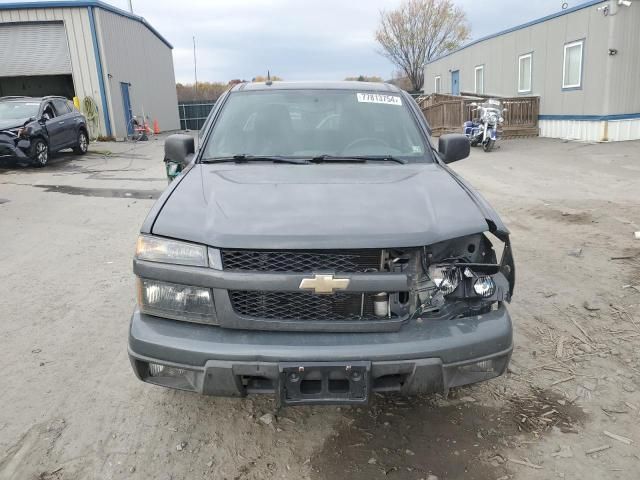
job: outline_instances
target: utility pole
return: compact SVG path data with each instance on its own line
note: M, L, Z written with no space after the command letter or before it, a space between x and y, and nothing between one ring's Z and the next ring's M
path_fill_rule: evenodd
M196 49L196 45L195 36L193 36L193 48L194 68L194 76L195 82L194 86L195 92L195 99L197 99L197 89L198 85L197 78L197 68Z
M133 9L132 0L129 0L129 9L130 13L134 14L133 13Z

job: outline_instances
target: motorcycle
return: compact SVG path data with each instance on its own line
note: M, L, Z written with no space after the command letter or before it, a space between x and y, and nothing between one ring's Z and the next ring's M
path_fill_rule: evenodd
M478 118L464 123L464 133L469 139L471 146L482 145L485 152L491 151L498 137L497 126L505 121L501 114L507 110L501 108L501 101L494 99L489 99L480 104L476 103L471 103L472 111L478 111Z

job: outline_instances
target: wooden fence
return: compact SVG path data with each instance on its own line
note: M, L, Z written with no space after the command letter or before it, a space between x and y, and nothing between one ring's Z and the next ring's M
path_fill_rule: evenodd
M461 96L434 94L418 99L418 103L430 126L435 137L445 133L462 132L463 122L470 120L474 117L474 108L471 104L475 102L479 103L488 98L495 98L500 100L507 111L503 113L504 123L498 128L502 137L538 136L539 97L534 96L526 97L501 97L484 95L468 94L463 92Z

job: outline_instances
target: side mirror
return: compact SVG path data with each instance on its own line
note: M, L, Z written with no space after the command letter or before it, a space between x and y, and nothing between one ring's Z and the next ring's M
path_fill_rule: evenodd
M164 159L168 182L171 183L192 160L194 156L195 148L195 142L193 136L182 134L169 135L165 141L165 154Z
M172 134L165 140L164 149L165 153L164 160L167 163L171 162L179 165L183 167L187 166L193 158L193 155L195 151L195 144L194 139L192 136L184 134Z
M470 143L468 138L463 134L446 134L439 137L438 150L444 163L448 164L468 157L470 153Z

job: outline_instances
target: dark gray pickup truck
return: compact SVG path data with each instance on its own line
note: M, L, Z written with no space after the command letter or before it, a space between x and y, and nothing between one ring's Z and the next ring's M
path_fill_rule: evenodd
M430 145L430 128L410 95L388 84L349 82L319 83L268 82L237 85L220 98L205 125L197 152L191 136L176 134L165 140L165 160L183 169L152 208L140 231L133 267L137 277L138 303L130 324L129 354L136 376L149 383L212 395L239 396L256 393L274 393L281 406L314 403L367 403L372 392L429 393L493 378L505 372L512 352L512 323L505 305L513 295L515 273L508 230L488 203L446 164L469 156L469 142L462 134L441 135L437 150Z

